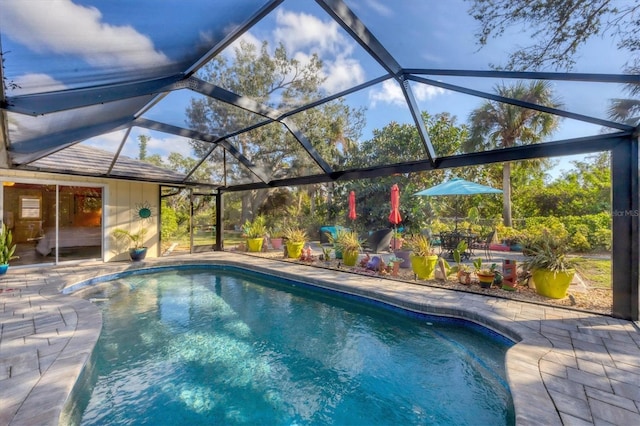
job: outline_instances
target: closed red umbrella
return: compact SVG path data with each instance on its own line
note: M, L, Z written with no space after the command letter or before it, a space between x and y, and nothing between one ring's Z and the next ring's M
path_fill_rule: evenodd
M349 212L348 216L351 221L355 220L357 216L356 214L355 197L355 192L351 191L349 195Z
M391 212L389 216L389 220L393 225L398 225L402 220L399 210L400 200L400 195L399 188L396 183L391 187Z
M399 187L395 183L391 189L391 212L389 216L389 221L394 225L393 244L394 249L399 248L395 240L396 235L395 228L402 220L399 210L400 200L400 196Z

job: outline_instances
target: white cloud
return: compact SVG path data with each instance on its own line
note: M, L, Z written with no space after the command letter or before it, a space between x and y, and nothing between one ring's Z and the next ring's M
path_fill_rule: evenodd
M323 85L323 89L330 93L335 93L361 83L365 81L365 72L359 61L351 56L354 50L354 43L340 32L340 27L334 20L323 21L313 15L278 10L276 17L277 26L273 33L275 43L283 43L289 53L304 65L308 62L312 54L316 53L323 62L323 74L326 79Z
M135 128L129 136L120 154L130 158L137 159L140 153L138 135L143 134L149 136L147 147L147 155L160 155L165 162L171 152L175 152L180 154L185 157L189 158L193 158L193 153L187 139L178 136L170 135L165 136L158 132L150 132L144 129ZM101 135L87 140L81 144L109 151L115 154L126 132L122 130Z
M367 8L371 9L378 13L380 16L389 17L393 15L393 10L382 3L376 0L367 0Z
M392 79L383 81L381 89L372 89L369 93L369 98L371 102L371 106L374 107L380 102L391 104L399 106L406 105L406 102L401 89L397 82Z
M102 21L102 15L97 8L77 5L68 0L29 1L21 0L2 0L2 14L0 14L0 25L9 37L36 52L78 55L94 67L111 67L118 66L130 69L167 65L171 62L163 53L156 51L150 39L129 26L114 26Z
M248 31L244 33L237 39L226 49L223 52L223 54L228 54L230 59L234 54L234 50L240 46L240 42L244 42L249 44L255 46L257 52L259 52L261 48L262 44L261 40L260 40Z
M445 89L438 87L428 85L424 84L417 84L412 86L412 88L414 95L418 101L430 100L440 95L445 95L443 94L449 93Z
M191 146L188 142L188 139L171 135L166 136L168 137L159 137L151 136L147 148L149 155L158 154L162 156L163 160L167 160L169 153L178 153L187 158L193 158L194 156L193 150Z
M16 84L16 88L8 87L8 93L12 96L25 95L35 93L63 90L67 88L65 85L46 74L36 73L22 75L10 82Z
M376 106L378 102L390 104L398 106L403 106L407 104L399 84L395 80L390 79L383 82L381 88L375 88L369 91L369 98L372 104L372 108ZM444 89L424 84L416 84L411 86L412 91L417 101L423 101L432 99L439 95L443 95L448 92Z
M322 87L330 93L336 93L340 91L345 90L365 81L365 72L360 63L356 60L352 58L344 58L340 57L335 61L326 61L324 73L325 73L326 79Z
M340 55L349 55L353 49L353 45L340 33L338 24L332 20L323 21L314 16L307 14L290 12L278 10L276 16L276 22L277 26L273 33L276 43L282 42L290 53L300 50L307 50L313 53L318 53L321 57L325 54Z
M115 153L125 134L127 130L120 130L112 132L103 134L84 141L80 144L97 148Z

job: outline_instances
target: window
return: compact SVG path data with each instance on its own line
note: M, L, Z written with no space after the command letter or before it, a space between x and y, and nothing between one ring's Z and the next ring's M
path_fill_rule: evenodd
M33 196L26 195L22 195L19 199L20 219L41 219L42 214L41 205L41 198Z

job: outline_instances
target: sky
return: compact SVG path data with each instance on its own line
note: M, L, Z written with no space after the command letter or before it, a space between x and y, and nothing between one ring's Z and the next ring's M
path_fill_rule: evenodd
M5 75L19 86L8 94L22 94L76 87L101 78L106 84L117 75L139 76L157 69L181 69L203 53L201 47L224 36L228 22L242 22L254 8L265 2L258 0L232 0L216 2L217 7L204 0L185 2L177 0L149 1L97 0L1 0L0 28L5 62ZM396 0L392 3L380 0L347 0L346 3L404 68L434 68L488 70L490 64L504 64L508 52L515 46L530 41L531 28L515 28L480 50L476 42L477 23L466 13L470 3L462 0ZM286 0L240 39L257 45L266 40L271 48L282 42L290 56L305 64L314 53L323 60L324 92L332 94L383 75L384 69L312 0ZM390 122L413 123L399 85L392 79L346 97L348 105L367 108L363 140L369 139L374 129L380 129ZM605 118L608 99L623 96L621 85L555 82L556 91L565 110ZM447 112L457 117L459 123L465 123L470 113L484 100L412 81L411 86L419 106L431 114ZM578 52L576 72L619 73L626 59L607 38L596 38ZM185 126L185 110L194 94L188 90L181 90L168 96L143 116L176 125ZM169 151L176 151L190 157L190 147L185 139L142 129L133 129L129 140L136 141L139 134L151 135L148 151L166 157ZM597 126L563 118L560 129L552 138L556 140L598 134L601 129ZM489 92L503 80L424 76L442 81ZM122 137L121 133L94 138L89 143L115 152ZM123 154L134 157L138 154L137 142L125 144ZM157 19L166 19L167 15L172 17L166 28L151 24ZM555 175L570 166L565 158L554 171ZM238 40L222 53L231 59ZM184 50L185 43L193 47L191 51Z

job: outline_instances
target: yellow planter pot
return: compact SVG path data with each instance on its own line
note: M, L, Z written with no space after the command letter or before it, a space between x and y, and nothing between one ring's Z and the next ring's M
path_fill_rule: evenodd
M413 271L416 275L418 279L426 280L434 278L434 273L438 258L438 256L434 255L425 257L412 255L411 254L410 258Z
M286 244L288 257L293 259L297 259L301 257L304 245L304 243L297 243L287 242Z
M555 272L547 270L535 270L532 274L533 282L534 282L537 293L543 296L555 299L561 299L566 297L567 291L575 274L575 270L569 270L566 272Z
M249 238L247 239L247 243L248 251L251 252L261 252L264 240L264 238Z
M355 266L357 262L359 254L359 252L357 251L345 251L343 254L343 262L345 266Z

